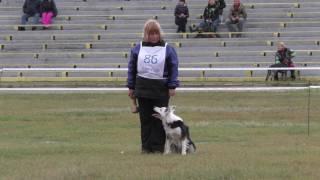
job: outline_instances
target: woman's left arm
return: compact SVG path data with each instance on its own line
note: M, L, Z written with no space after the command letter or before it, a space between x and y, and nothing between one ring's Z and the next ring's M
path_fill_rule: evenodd
M168 48L168 55L167 59L168 67L168 88L170 89L174 89L179 86L178 75L178 68L179 62L177 54L174 48L170 46Z

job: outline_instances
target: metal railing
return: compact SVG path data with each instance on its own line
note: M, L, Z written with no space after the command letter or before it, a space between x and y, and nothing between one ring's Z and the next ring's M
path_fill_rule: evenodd
M0 68L0 72L67 72L105 72L116 71L121 72L126 71L129 69L127 68ZM260 71L275 70L320 70L320 67L240 67L220 68L216 68L212 67L214 68L179 68L179 71ZM319 75L320 75L320 71L319 71Z

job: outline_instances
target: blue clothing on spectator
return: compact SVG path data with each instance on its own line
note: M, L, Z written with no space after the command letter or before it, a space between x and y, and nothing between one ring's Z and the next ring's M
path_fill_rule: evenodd
M23 13L26 14L31 15L29 16L34 16L36 14L40 13L40 7L41 1L39 0L25 0L23 7Z
M34 19L33 20L32 23L34 24L38 24L40 19L40 15L41 14L37 13L33 15L32 16L27 14L23 14L21 18L21 24L24 25L28 22L28 20L30 17Z
M26 24L29 18L32 17L33 17L33 24L37 24L39 23L40 15L40 8L41 0L25 0L23 7L23 13L24 13L21 18L21 24Z

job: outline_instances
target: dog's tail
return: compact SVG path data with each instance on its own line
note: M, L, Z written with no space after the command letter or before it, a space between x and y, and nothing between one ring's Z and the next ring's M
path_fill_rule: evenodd
M187 153L195 153L196 149L196 147L194 143L193 143L191 139L189 139L187 151Z
M186 135L188 140L188 144L187 153L194 153L196 151L196 147L192 140L191 140L189 131L189 127L188 126L184 126L186 127Z

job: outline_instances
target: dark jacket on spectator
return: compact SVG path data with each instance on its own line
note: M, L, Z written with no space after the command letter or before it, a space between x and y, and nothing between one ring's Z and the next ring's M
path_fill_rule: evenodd
M35 14L40 13L40 8L41 0L25 0L23 7L23 11L26 15L27 14L31 16L34 16Z
M276 64L280 63L283 64L287 64L288 66L288 62L290 65L292 62L291 58L292 59L295 55L295 52L288 48L285 48L285 49L281 51L277 51L275 55L275 62Z
M42 13L45 12L51 12L53 13L53 17L56 17L58 13L58 11L55 4L54 0L43 0L40 6L40 17Z
M223 14L223 10L226 6L225 0L218 0L219 4L219 15L222 15Z
M188 8L186 4L183 4L183 5L179 3L179 4L176 5L175 10L175 24L178 25L182 23L186 23L185 24L187 23L187 19L189 16L189 12ZM184 17L179 17L180 13L181 15L182 13L186 16Z
M220 4L217 0L216 3L213 5L209 5L208 3L208 5L205 9L203 14L203 18L206 22L206 20L210 20L214 21L215 19L219 18L219 10Z

